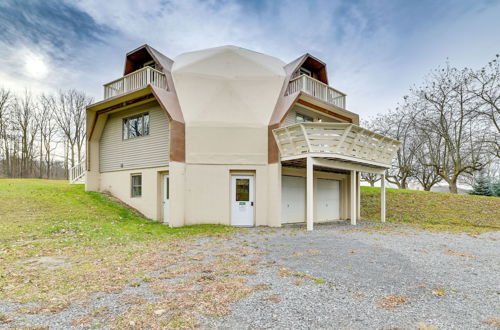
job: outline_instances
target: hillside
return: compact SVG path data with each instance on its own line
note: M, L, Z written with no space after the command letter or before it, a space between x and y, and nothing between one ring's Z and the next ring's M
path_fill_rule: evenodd
M496 197L475 196L469 195L457 195L446 193L418 191L399 189L386 189L387 206L386 217L388 222L406 223L429 229L474 232L481 232L495 230L500 230L500 198ZM380 220L380 188L368 187L362 187L361 206L361 217L370 220Z
M109 200L105 195L93 192L85 192L83 185L69 185L66 181L19 179L0 179L0 300L9 300L21 302L47 300L61 302L67 299L84 296L90 292L105 291L124 286L139 275L163 266L169 259L159 253L178 250L181 244L187 244L189 238L201 235L222 235L233 232L233 227L214 225L188 226L180 228L172 228L144 218L130 210Z

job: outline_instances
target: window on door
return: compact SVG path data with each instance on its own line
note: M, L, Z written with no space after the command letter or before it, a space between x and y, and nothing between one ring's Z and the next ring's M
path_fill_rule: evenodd
M236 201L249 201L250 199L250 180L248 179L236 179Z
M165 179L165 199L169 200L169 177L168 175Z
M142 195L142 175L140 174L135 174L131 175L131 196L134 197L141 197Z

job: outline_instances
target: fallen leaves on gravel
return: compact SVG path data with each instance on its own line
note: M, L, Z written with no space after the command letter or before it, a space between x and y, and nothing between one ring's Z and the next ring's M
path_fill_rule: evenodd
M405 304L409 302L407 298L403 296L397 295L388 295L379 300L377 303L378 306L385 309L393 309Z
M475 258L475 256L470 254L468 254L461 252L452 250L448 250L447 249L446 254L458 256L463 257L471 258Z

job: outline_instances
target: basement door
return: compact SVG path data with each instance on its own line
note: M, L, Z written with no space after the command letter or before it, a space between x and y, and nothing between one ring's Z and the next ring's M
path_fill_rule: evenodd
M306 178L304 177L289 176L283 175L282 178L282 215L281 213L282 223L289 223L306 222Z
M254 226L254 215L255 211L254 200L254 176L247 176L235 175L231 177L231 225L247 227Z
M170 194L169 187L169 175L167 174L163 176L163 222L168 224L169 220L169 192Z
M318 221L339 220L340 216L340 183L338 180L322 179L317 179L316 183L317 187L315 199L316 199L316 216L315 220Z

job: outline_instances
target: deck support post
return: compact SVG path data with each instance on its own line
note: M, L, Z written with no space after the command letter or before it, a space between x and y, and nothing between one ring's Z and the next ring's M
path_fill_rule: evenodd
M357 192L356 194L357 186L357 181L356 177L357 175L357 171L353 170L351 170L350 177L351 194L350 195L350 211L351 225L356 225L357 201Z
M306 183L306 193L307 195L306 199L307 219L307 230L312 232L313 228L314 206L314 197L313 192L314 186L313 181L314 183L313 174L314 176L313 167L313 161L312 157L307 157L306 162L307 162Z
M385 174L384 172L381 176L381 222L385 222L386 214L386 200L385 181Z
M361 207L360 201L361 199L360 184L360 180L361 172L358 171L357 174L356 178L357 178L356 186L357 192L357 213L357 218L360 219L361 217L360 211Z

